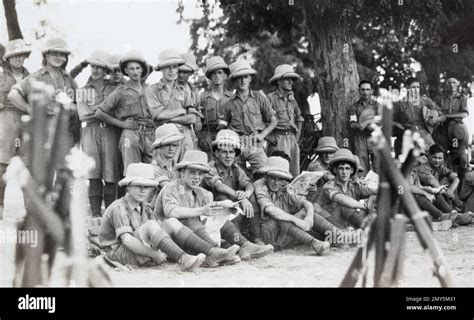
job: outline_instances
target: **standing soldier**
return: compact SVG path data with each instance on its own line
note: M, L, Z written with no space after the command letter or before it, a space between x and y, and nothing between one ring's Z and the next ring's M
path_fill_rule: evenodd
M298 104L295 99L292 89L294 80L302 79L299 75L295 73L292 66L287 64L283 64L276 67L274 71L274 75L269 81L269 85L276 85L277 90L269 94L268 98L275 112L278 122L276 127L269 136L268 154L272 154L273 150L280 150L286 153L290 158L290 171L293 176L298 176L300 172L300 150L298 144L304 119L301 114Z
M371 82L367 80L362 80L359 84L359 89L360 99L351 106L349 110L351 119L350 120L354 135L354 152L360 158L361 164L366 172L371 171L371 162L374 166L374 152L369 146L368 139L371 134L371 128L364 125L364 118L372 117L378 113L379 105L372 95L373 93L373 87Z
M467 98L458 90L460 84L457 78L450 75L446 82L444 93L436 97L435 101L442 114L439 118L440 125L437 129L437 133L435 137L445 150L449 150L449 157L448 162L457 173L461 182L468 167L467 151L468 147L468 138L469 134L466 126L462 120L468 116Z
M196 137L193 131L192 125L196 124L197 112L190 90L186 90L183 86L177 83L178 70L179 66L183 65L187 62L173 49L168 49L161 52L159 56L159 63L155 70L162 71L162 77L159 82L155 83L147 89L146 95L150 111L153 119L158 126L167 123L174 123L185 137L182 142L180 151L178 156L179 160L186 151L196 149Z
M148 108L144 94L148 85L142 82L143 75L148 72L148 64L140 53L136 52L129 52L120 62L120 68L123 74L128 76L129 80L117 87L105 100L98 108L95 114L96 118L109 124L123 129L120 139L119 146L122 156L125 169L131 164L140 162L150 163L152 159L152 144L154 140L154 126L152 118Z
M214 56L206 60L205 76L210 80L210 86L200 97L198 110L203 116L203 123L201 131L197 130L198 141L198 145L201 150L207 153L209 159L213 159L212 143L216 137L220 112L222 108L229 100L232 95L230 91L225 88L225 83L229 74L229 68L222 57Z
M237 85L236 92L223 107L221 111L220 124L225 127L236 132L241 136L242 146L242 152L239 158L240 166L246 170L246 161L250 163L252 174L265 165L267 158L264 148L264 140L277 125L277 120L275 116L275 112L272 108L266 96L262 93L250 89L251 77L257 73L246 60L240 60L233 63L229 66L230 72L230 80Z
M120 135L119 129L99 120L94 116L98 106L115 90L116 85L105 78L109 68L107 63L109 58L107 53L99 50L92 53L90 57L85 60L91 67L91 76L84 87L79 90L77 105L79 118L82 122L81 144L83 151L95 160L95 168L88 173L89 187L88 193L91 211L94 217L101 216L101 206L103 198L106 209L116 198L116 183L119 177L118 168L119 153L118 146Z
M43 57L43 67L39 70L31 74L13 87L8 96L11 102L22 111L33 115L32 108L28 101L28 97L32 93L33 89L32 85L34 81L40 81L53 87L55 91L55 96L60 93L65 93L70 97L75 95L75 91L78 87L72 77L65 70L68 61L68 57L71 52L67 44L63 39L58 38L54 38L48 40L42 53ZM62 107L55 99L50 99L46 112L47 116L45 130L48 130L47 140L48 144L52 145L57 121ZM67 166L65 157L69 150L74 144L74 134L72 125L60 142L58 154L58 162L56 167L58 171L67 170ZM69 116L71 120L77 117L76 109L71 108L69 112Z
M18 153L20 145L20 138L21 116L25 113L13 105L7 97L12 86L24 79L29 73L27 69L23 66L26 58L30 55L31 51L22 39L9 41L6 45L6 51L3 58L4 59L3 70L0 70L0 221L3 216L3 210L5 190L6 186L2 177L5 172L11 158Z
M194 105L196 106L198 98L198 94L196 89L194 85L189 82L189 78L199 69L196 63L196 57L192 54L187 53L184 53L179 56L185 60L185 64L179 66L178 69L177 84L183 87L191 93L192 100Z

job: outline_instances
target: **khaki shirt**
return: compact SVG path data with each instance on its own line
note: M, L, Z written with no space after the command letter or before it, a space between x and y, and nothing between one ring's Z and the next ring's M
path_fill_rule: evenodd
M285 187L281 188L276 192L271 191L265 184L265 178L264 178L254 182L255 192L256 197L260 208L262 217L265 216L265 211L266 207L271 206L275 206L289 214L294 214L303 208L304 204L306 200L303 196L288 193Z
M3 71L0 71L0 110L5 108L12 109L17 109L10 101L7 97L11 89L17 82L15 78L9 69L4 68ZM22 67L22 79L26 78L29 74L28 70Z
M99 239L102 246L109 246L121 243L120 236L126 233L133 235L134 231L144 223L152 218L152 210L150 206L144 203L143 202L133 207L128 194L123 197L115 201L105 210L99 233Z
M92 78L89 78L85 86L79 89L77 96L77 108L80 121L90 122L89 123L96 121L95 114L98 107L105 99L108 96L116 89L117 85L107 80L104 80L104 86L101 91L92 84Z
M252 182L248 176L243 169L235 163L228 169L219 164L218 161L212 161L208 164L211 168L211 171L205 175L203 182L203 187L209 190L213 191L215 199L220 195L216 191L215 186L218 181L220 181L235 191L244 190L248 184Z
M103 103L98 106L98 108L107 113L122 121L124 121L129 118L135 119L139 124L150 127L154 126L151 114L148 108L145 96L145 92L149 86L144 82L141 92L138 91L130 86L130 81L124 82L126 83L121 84L105 99Z
M170 217L171 212L176 208L179 207L195 208L202 207L213 201L213 197L212 193L200 187L198 187L193 190L187 190L181 179L177 179L166 185L159 194L155 206L154 213L157 220L162 221Z
M448 97L448 95L441 95L436 97L435 101L441 110L442 113L447 115L457 113L461 113L465 112L465 113L469 114L467 103L467 98L463 95L461 93L457 93L453 98ZM449 119L449 122L458 122L463 123L462 118L458 119Z
M179 173L179 172L174 169L175 164L174 161L171 165L167 165L160 155L158 154L156 158L150 164L154 166L155 172L155 180L157 180L159 184L160 183L165 181L170 182L180 178Z
M432 167L428 161L420 164L415 167L415 171L419 178L422 185L434 187L438 187L442 185L451 183L454 179L458 177L457 173L449 169L444 165L442 165L438 168Z
M233 95L225 105L223 105L221 112L221 120L227 123L228 129L232 130L241 135L251 135L263 131L271 120L275 113L265 95L257 91L250 90L248 98L244 101L236 94Z
M439 110L435 103L430 99L426 97L422 96L420 100L420 105L413 105L412 103L405 100L401 100L395 103L394 104L393 120L403 125L405 128L410 129L414 127L420 127L425 128L425 122L422 111L424 106L432 110Z
M298 129L297 122L305 122L297 102L295 99L292 91L286 96L282 95L279 91L274 91L267 96L273 109L276 113L276 117L278 121L276 128L278 130L293 130L296 132Z
M229 101L232 94L228 89L224 89L224 96L219 100L215 99L210 89L206 91L199 97L199 108L203 115L204 119L203 124L203 128L214 131L217 130L218 121L221 114L221 110L225 104Z
M165 110L178 110L182 109L186 114L187 107L194 106L194 101L191 90L184 87L185 86L177 85L176 81L171 89L166 86L162 80L148 87L145 93L147 99L149 111L155 122L159 114ZM169 121L157 121L158 126Z
M336 180L330 180L323 185L322 191L317 201L323 209L329 212L334 216L338 217L341 216L340 211L342 210L342 206L334 200L336 195L343 194L357 200L364 199L369 197L374 194L368 187L365 183L360 183L350 180L348 183L347 189L345 192L343 189L343 184Z
M355 115L358 123L360 120L360 116L363 111L367 109L369 109L373 110L375 114L378 114L380 105L372 96L366 103L364 102L360 99L353 104L353 105L349 107L349 113L351 117ZM356 131L354 128L354 132L359 135L367 136L367 137L371 135L372 134L368 131L364 130L365 131L362 131L358 129Z

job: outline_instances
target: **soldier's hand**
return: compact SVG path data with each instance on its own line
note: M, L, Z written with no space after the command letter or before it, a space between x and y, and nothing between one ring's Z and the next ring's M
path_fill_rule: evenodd
M122 128L125 129L135 130L138 129L139 126L137 122L134 120L130 118L129 118L122 122L123 125Z
M223 212L223 208L219 203L215 202L212 202L203 207L203 213L201 213L205 216L216 216L222 213Z
M238 200L246 199L250 196L247 192L243 191L236 191L236 196Z
M159 250L158 249L153 257L153 259L157 264L161 264L165 262L166 262L167 258L166 254Z
M254 215L254 210L252 205L249 200L246 199L241 202L241 206L244 214L247 218L252 218Z

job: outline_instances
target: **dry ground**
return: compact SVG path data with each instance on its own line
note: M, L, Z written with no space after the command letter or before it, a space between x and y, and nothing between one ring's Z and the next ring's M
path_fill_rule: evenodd
M331 253L327 256L321 257L314 256L309 248L301 247L275 253L262 259L249 262L242 262L236 265L211 269L199 268L195 273L182 273L176 264L170 263L154 268L136 269L125 271L109 270L115 286L142 287L200 287L204 286L229 287L267 287L271 286L294 287L334 287L338 286L346 271L357 249L331 249ZM474 226L462 227L445 232L436 232L435 236L442 248L453 274L457 286L468 287L474 287ZM423 252L414 232L408 232L407 237L406 256L403 281L400 285L404 287L434 287L439 286L439 282L433 275L433 266L431 258L427 252ZM13 221L21 210L22 201L17 188L10 186L7 192L5 219L0 224L0 231L15 227ZM13 269L13 245L2 243L0 247L0 286L10 286ZM373 270L373 253L369 258L372 265L369 272Z

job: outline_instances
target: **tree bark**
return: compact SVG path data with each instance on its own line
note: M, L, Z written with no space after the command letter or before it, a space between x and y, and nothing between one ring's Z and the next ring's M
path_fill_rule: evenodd
M9 40L22 39L23 37L20 26L19 27L18 17L16 9L16 1L14 0L3 0L3 3L4 7L7 26L8 32Z
M323 134L335 137L340 147L350 148L349 115L347 111L349 107L358 98L358 87L359 77L355 58L351 42L352 37L337 9L328 8L322 13L315 5L315 1L305 0L304 4L305 22L310 46L309 50L315 64L315 73L317 88L320 98L323 129Z

